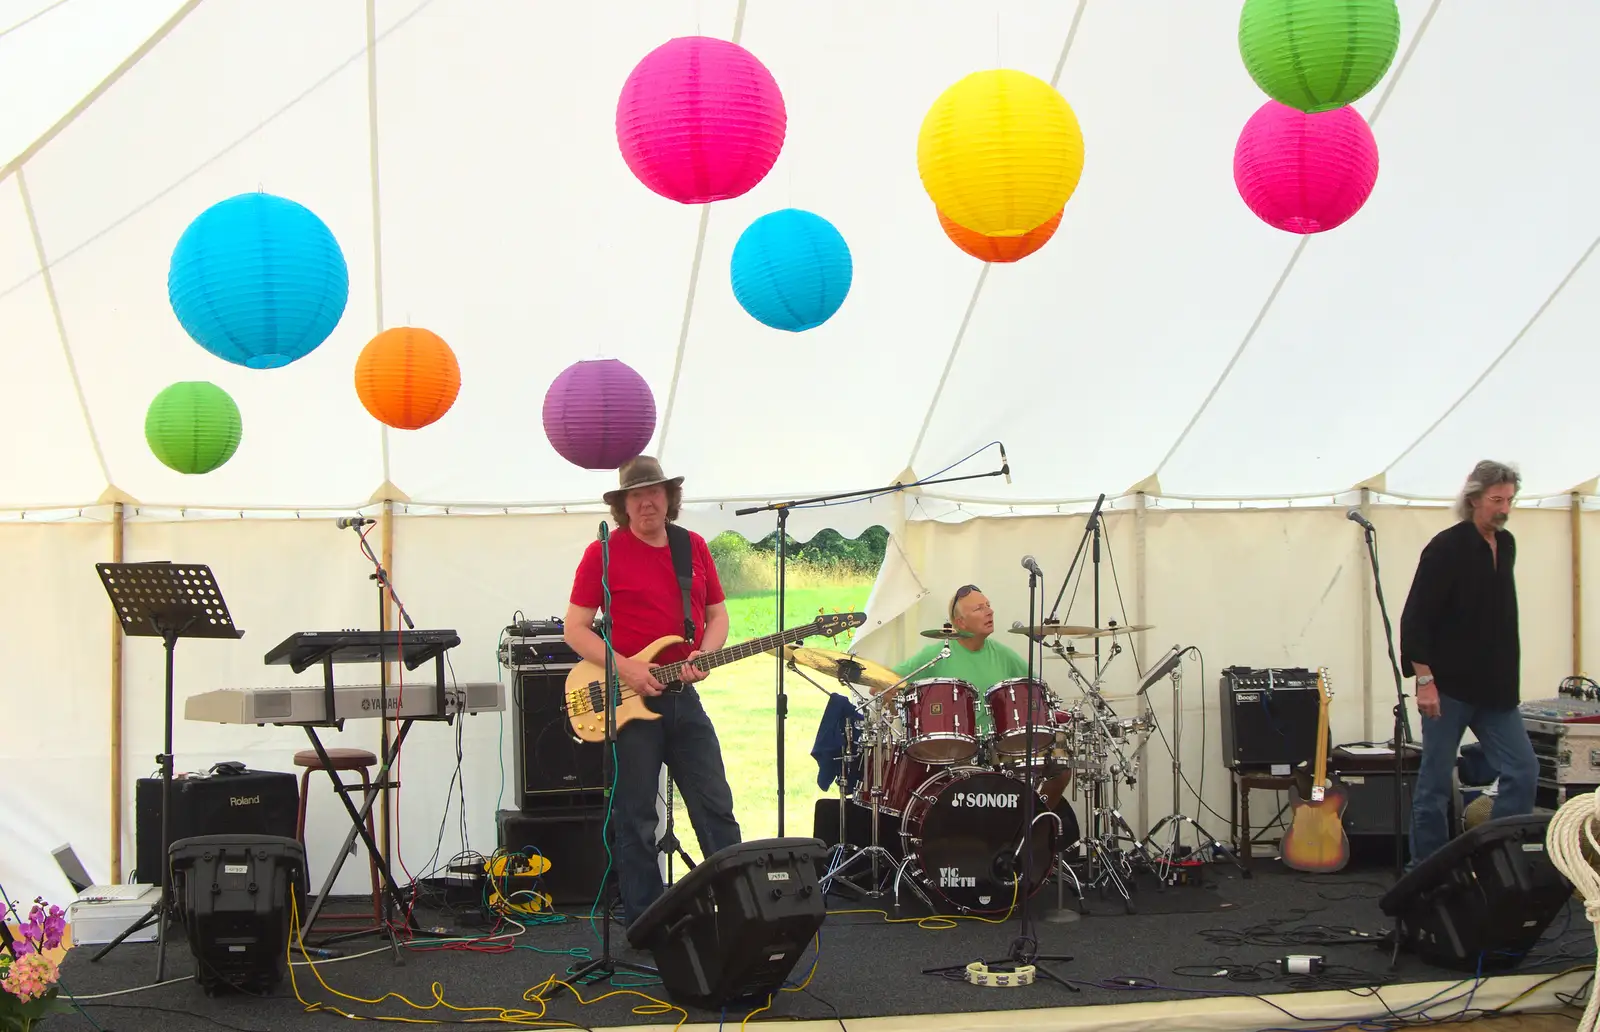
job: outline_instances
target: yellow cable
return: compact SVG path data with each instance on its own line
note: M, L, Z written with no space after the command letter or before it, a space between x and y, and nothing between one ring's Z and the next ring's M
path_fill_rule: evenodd
M913 923L925 930L949 930L958 927L957 922L964 920L990 924L1005 924L1015 911L1020 895L1020 878L1013 880L1013 900L1004 915L992 918L975 915L935 915L913 918L891 918L886 911L879 909L860 909L827 911L829 916L849 914L877 914L882 916L886 923Z

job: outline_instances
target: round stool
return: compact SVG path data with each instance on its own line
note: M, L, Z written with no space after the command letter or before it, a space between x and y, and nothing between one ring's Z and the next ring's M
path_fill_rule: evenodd
M325 771L359 771L364 799L371 786L369 770L377 765L377 756L369 750L354 748L326 748L329 764L325 766L315 749L303 749L294 754L294 764L302 769L296 836L305 850L305 828L309 795L309 783L313 773ZM315 924L324 931L343 934L383 928L382 887L376 858L368 852L372 910L370 917L361 913L332 914L325 910L319 913ZM374 842L378 841L370 808L365 819L366 830ZM347 792L355 786L346 786Z

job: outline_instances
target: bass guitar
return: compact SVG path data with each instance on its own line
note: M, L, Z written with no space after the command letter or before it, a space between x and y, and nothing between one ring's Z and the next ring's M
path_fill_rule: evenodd
M1293 820L1280 845L1284 865L1300 871L1315 873L1332 873L1343 869L1349 861L1349 846L1342 822L1342 816L1348 804L1348 794L1342 786L1328 783L1326 765L1329 748L1329 707L1332 694L1328 686L1330 679L1326 668L1321 668L1318 675L1319 711L1315 758L1309 780L1304 773L1297 775L1289 791Z
M565 683L564 707L573 733L581 741L595 743L604 741L606 734L604 683L604 665L581 661L570 670ZM764 653L812 636L830 637L865 624L866 613L821 614L809 624L698 655L692 665L703 671ZM613 682L616 727L619 731L627 723L636 719L656 720L661 716L646 705L646 700L619 680ZM667 693L680 692L684 686L680 679L685 662L679 661L650 668ZM681 636L664 636L630 658L649 663L667 647L685 641Z

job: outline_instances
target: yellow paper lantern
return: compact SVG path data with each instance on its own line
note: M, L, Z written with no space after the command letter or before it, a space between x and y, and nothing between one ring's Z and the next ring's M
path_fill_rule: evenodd
M918 137L917 160L922 182L936 208L962 227L988 237L1016 237L1027 233L1053 218L1071 197L1082 174L1085 146L1076 116L1062 95L1047 83L1022 71L999 69L970 74L943 92L926 114Z

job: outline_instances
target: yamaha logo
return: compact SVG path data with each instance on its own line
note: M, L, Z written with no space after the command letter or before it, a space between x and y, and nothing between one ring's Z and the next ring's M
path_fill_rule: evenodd
M1018 806L1020 797L1019 793L998 793L967 792L953 794L951 798L951 806L956 807L983 808L1014 808Z
M261 801L261 795L253 796L230 796L230 806L241 806L258 805Z

